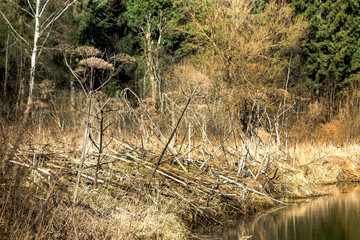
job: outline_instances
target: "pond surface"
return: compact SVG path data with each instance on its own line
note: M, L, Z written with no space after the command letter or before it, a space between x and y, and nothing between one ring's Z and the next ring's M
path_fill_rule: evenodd
M357 186L348 193L342 193L338 190L333 196L323 197L308 203L303 203L284 208L258 216L250 220L241 222L233 226L220 229L210 235L207 239L213 239L236 240L240 239L279 240L287 239L302 240L317 240L321 239L326 240L360 240L360 187Z

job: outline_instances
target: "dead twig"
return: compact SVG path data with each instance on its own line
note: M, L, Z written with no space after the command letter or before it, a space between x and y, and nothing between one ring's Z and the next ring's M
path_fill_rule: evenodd
M149 187L152 179L166 151L180 123L194 95L197 89L197 87L196 87L192 94L189 98L187 103L183 110L183 111L179 119L178 120L176 127L173 129L172 133L165 146L159 158L157 163L156 164L153 172L149 180Z
M323 156L314 160L309 163L298 166L300 167L304 167L314 163L324 158L330 154L327 154Z
M287 205L287 204L283 202L269 196L256 190L248 188L241 184L233 180L231 180L231 179L219 174L220 173L212 172L216 175L217 175L221 178L229 182L233 183L238 186L242 188L245 191L250 191L262 196L263 196L275 202L282 204Z

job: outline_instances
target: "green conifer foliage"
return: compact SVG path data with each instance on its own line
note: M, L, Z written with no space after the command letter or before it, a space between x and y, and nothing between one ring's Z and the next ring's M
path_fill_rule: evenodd
M121 26L118 26L117 22L117 18L124 10L124 6L121 0L90 0L84 5L82 10L80 14L76 17L79 23L78 37L80 45L91 45L101 49L104 51L112 52L116 51L114 48L122 32Z
M141 54L142 50L141 45L143 41L139 34L142 30L147 28L147 23L150 19L152 36L156 40L158 37L158 32L159 24L163 26L165 31L163 36L163 56L168 55L174 55L180 57L186 54L180 50L183 46L183 42L186 41L186 36L178 31L177 26L184 23L186 21L184 18L186 12L184 8L183 0L129 0L126 4L126 10L119 17L118 23L122 23L128 27L125 38L124 45L125 46L133 45L133 49L139 49Z
M303 68L303 72L306 77L306 85L317 94L317 97L325 97L330 116L336 109L335 103L343 96L349 94L350 87L359 80L360 60L360 42L359 38L360 24L360 6L358 0L294 0L293 3L298 13L303 14L309 19L308 35L304 41L302 46L304 53L305 64Z

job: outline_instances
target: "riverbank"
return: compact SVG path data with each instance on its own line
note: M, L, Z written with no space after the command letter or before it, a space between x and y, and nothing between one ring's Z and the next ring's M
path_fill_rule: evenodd
M256 215L252 217L240 220L234 224L223 226L215 226L209 233L202 235L203 239L305 239L357 239L359 234L358 223L360 219L360 210L359 206L360 190L358 183L342 183L341 186L330 185L326 185L327 191L332 194L314 199L307 199L307 202L296 203L290 206L276 208Z
M329 193L321 186L340 182L359 181L360 167L359 161L360 145L348 145L340 148L329 145L314 146L309 144L299 145L287 154L273 145L249 149L247 159L228 143L220 152L221 144L206 148L204 146L193 149L190 160L174 153L182 146L175 147L163 156L154 174L154 170L164 148L145 149L128 141L113 138L113 144L102 155L96 188L94 185L98 155L95 149L91 148L83 170L77 204L73 205L73 196L77 167L82 150L75 144L65 144L55 140L38 138L29 140L24 144L3 151L4 166L8 169L1 176L1 217L0 226L3 237L8 237L11 232L20 237L76 239L96 238L127 239L181 239L192 237L199 227L228 223L245 216L249 216L270 208L291 203L298 198L309 198Z

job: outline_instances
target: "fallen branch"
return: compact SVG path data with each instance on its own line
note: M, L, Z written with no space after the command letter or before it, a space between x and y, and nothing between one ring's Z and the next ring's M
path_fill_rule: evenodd
M165 146L159 158L157 163L156 164L153 172L149 180L149 187L152 179L161 161L161 160L165 153L173 137L174 136L177 129L191 101L197 88L196 87L192 95L193 96L190 96L186 105L184 108L182 113L179 119L178 120L176 127L173 129L172 133Z
M304 167L314 163L320 160L329 155L330 154L327 154L319 158L314 160L309 163L298 166L300 167Z
M169 143L168 147L169 149L173 154L174 159L175 159L181 168L186 172L187 172L186 168L183 165L177 156L178 154L177 152L171 144ZM161 136L164 140L166 140L162 133L161 132L152 121L152 120L149 115L148 117L150 121L151 121L154 128L156 129L160 136L155 135L159 140L160 142L164 144L160 137ZM148 123L149 128L155 133L154 129Z
M81 176L89 180L94 181L95 181L95 178L91 176L83 174L81 174ZM97 179L97 182L100 183L105 183L105 181L100 179Z
M29 168L33 168L33 169L43 173L49 176L52 175L50 171L46 169L36 167L38 168L35 168L35 167L28 164L22 163L16 161L10 160L9 162L14 164Z
M101 153L101 155L108 156L112 158L114 158L121 161L129 163L132 162L132 161L116 156L109 154L105 153ZM94 150L90 152L93 153L99 154L99 152L95 150Z
M240 187L245 191L247 190L253 192L257 194L265 197L268 198L273 201L281 204L287 205L287 204L283 202L269 196L256 190L248 188L241 184L237 182L215 172L212 172L216 175L225 180L235 184L236 185Z

